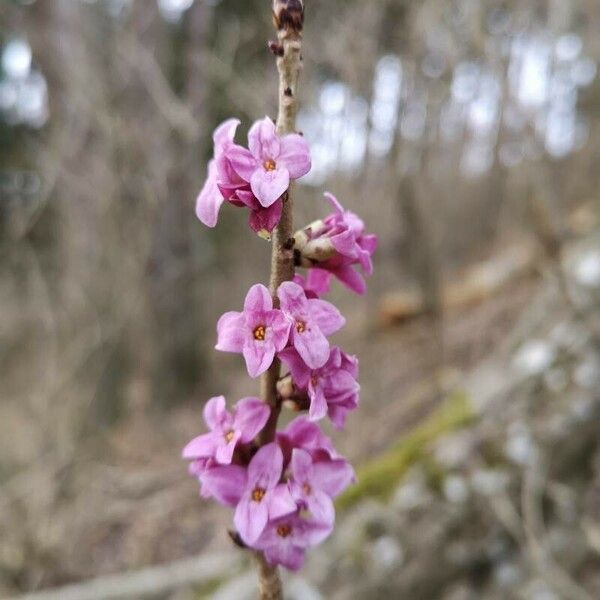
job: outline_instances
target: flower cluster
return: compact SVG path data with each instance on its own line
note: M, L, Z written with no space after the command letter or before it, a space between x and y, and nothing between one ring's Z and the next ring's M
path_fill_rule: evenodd
M209 431L195 438L184 448L183 457L190 461L189 472L199 480L201 495L234 509L233 523L243 545L263 552L267 562L294 570L302 566L306 549L320 543L332 532L335 516L333 499L354 481L354 471L348 462L336 452L330 439L323 434L317 422L328 417L336 429L343 429L348 413L359 405L358 360L330 342L329 337L345 326L345 319L334 305L320 297L328 292L333 276L357 293L365 293L365 282L357 267L367 276L372 272L371 258L376 246L376 237L365 232L364 221L341 206L331 194L325 194L334 212L297 232L294 237L295 265L308 268L307 274L282 283L276 291L277 307L267 287L257 283L246 294L243 310L226 312L217 322L217 350L242 354L251 378L265 373L277 359L288 369L277 383L277 402L308 414L299 416L264 446L257 439L271 417L271 406L257 398L243 398L228 412L224 396L210 399L204 408L204 419ZM198 198L197 213L203 224L214 226L223 201L250 208L250 227L261 234L269 233L277 225L290 180L303 176L310 168L310 153L301 135L278 136L270 119L261 120L250 128L248 150L232 142L239 121L229 120L217 128L214 135L215 150L206 182Z
M221 206L225 200L235 206L246 207L250 210L249 223L252 230L267 238L280 220L282 209L282 196L288 188L290 181L309 173L311 166L309 146L301 135L293 134L280 137L276 134L274 123L266 117L253 125L248 134L248 149L234 143L234 136L240 121L236 119L229 119L219 126L213 134L214 156L208 167L208 177L197 199L196 214L207 227L215 227Z

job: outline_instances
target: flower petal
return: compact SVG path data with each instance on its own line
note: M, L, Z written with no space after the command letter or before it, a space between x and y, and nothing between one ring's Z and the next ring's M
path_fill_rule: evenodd
M249 149L252 154L258 161L262 162L266 160L276 160L280 154L281 140L277 134L275 125L269 117L265 117L264 119L256 121L249 130L248 137L248 142Z
M271 294L265 286L261 284L254 284L249 290L246 296L244 304L244 313L263 313L272 310L273 307Z
M268 520L268 507L265 501L255 502L248 496L241 499L236 508L234 516L234 524L242 539L246 544L251 545L255 543L266 527Z
M309 325L301 334L294 328L292 328L292 342L295 348L310 369L317 369L323 366L328 360L330 353L330 347L327 339L318 326L313 326Z
M282 475L283 461L283 455L281 450L277 444L273 442L260 448L251 461L248 467L248 481L251 486L258 485L266 489L271 489L275 487L279 481Z
M289 187L290 178L289 173L285 167L278 167L269 171L259 166L254 172L251 177L250 182L252 191L259 201L262 206L269 207L277 201Z
M360 249L357 244L354 233L350 230L346 230L330 237L331 242L336 251L342 255L351 258L356 258Z
M318 490L313 490L311 494L307 498L307 506L315 521L330 526L332 526L335 520L335 511L332 500L324 491Z
M364 278L355 270L350 265L345 265L331 270L332 274L338 278L345 286L359 295L363 295L366 291L366 286Z
M312 319L325 335L330 335L336 332L344 326L346 321L337 308L332 303L319 299L308 299L309 313Z
M304 520L301 538L302 546L306 548L318 545L330 535L333 529L333 524L321 523L315 520Z
M231 118L218 125L213 134L213 140L215 148L215 153L219 153L226 144L233 141L237 128L240 124L240 120L235 118Z
M291 495L288 486L285 484L278 484L269 494L269 499L268 503L269 509L269 519L274 520L291 514L297 511L298 507Z
M215 466L208 469L200 476L203 492L212 495L222 504L228 506L236 506L240 500L246 484L246 470L242 467L238 465L228 465L224 466Z
M342 459L327 461L320 461L313 464L313 475L312 480L315 488L322 490L331 497L335 497L341 493L349 484L355 480L355 476L354 471L349 463Z
M328 201L334 210L338 213L342 215L345 213L343 206L341 204L333 194L329 192L324 192L324 196Z
M283 203L280 199L267 208L260 206L260 208L252 210L249 216L249 224L252 230L258 233L265 232L271 234L274 229L280 221L283 208Z
M226 442L224 438L223 438L221 443L218 444L215 455L216 461L220 464L226 465L231 464L236 446L239 440L241 435L239 431L234 431L233 436L229 442Z
M281 310L293 316L307 312L307 301L305 293L301 286L296 283L289 281L285 281L279 287L277 293L280 300Z
M283 363L287 366L291 373L294 383L298 388L303 389L307 387L311 374L311 370L300 356L295 348L291 347L288 347L279 352L279 357Z
M182 458L187 459L209 458L213 456L217 445L216 435L211 432L199 436L190 441L184 448L182 452Z
M229 144L225 151L224 156L229 162L234 171L245 181L250 182L253 174L258 169L262 169L262 167L247 149L235 144Z
M218 219L218 215L222 204L224 200L223 196L217 184L217 173L215 161L211 160L208 166L208 172L207 179L198 196L196 203L196 214L199 220L205 225L209 227L215 227Z
M291 179L297 179L308 173L311 168L311 160L309 146L304 137L298 134L289 134L281 138L281 148L277 159L277 163L285 167L288 171Z
M304 550L296 546L290 541L286 543L281 543L269 547L264 550L266 560L272 565L280 565L292 571L297 571L301 569L304 564L305 556Z
M244 314L240 312L230 311L221 316L217 324L217 343L215 347L218 350L228 352L241 352L244 346L246 334L246 329Z
M338 430L342 430L345 426L346 421L349 410L346 406L339 404L330 404L328 407L328 416L334 428Z
M315 293L320 296L329 292L332 275L327 270L316 268L311 268L308 272L306 280L306 287Z
M302 485L312 479L312 459L310 455L305 449L295 448L292 451L292 455L290 463L292 475L295 481Z
M253 440L256 436L264 427L270 415L270 409L268 405L259 399L254 397L249 397L241 400L236 404L234 422L234 428L241 433L240 442L247 443Z
M214 397L208 400L203 409L203 417L206 424L211 430L220 429L222 424L228 415L226 409L226 401L225 397L221 395L221 396Z
M265 321L267 328L267 338L274 346L277 351L283 350L289 340L290 331L292 324L290 320L279 310L272 310L267 313Z
M317 421L325 417L328 411L328 404L321 385L318 384L314 386L309 385L309 396L311 401L309 411L309 417L311 421Z
M242 351L245 360L248 373L250 377L255 378L267 371L273 362L275 355L275 348L273 344L262 341L248 341L244 346Z

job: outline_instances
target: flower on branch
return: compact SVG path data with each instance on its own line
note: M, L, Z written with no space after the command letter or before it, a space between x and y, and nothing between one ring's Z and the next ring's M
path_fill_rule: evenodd
M297 264L320 272L320 289L328 290L330 280L332 276L336 277L351 290L362 295L366 290L364 278L352 267L356 265L360 266L365 275L371 275L373 270L371 258L377 246L377 236L370 234L366 234L364 222L355 214L344 209L332 194L326 192L325 196L335 211L321 220L315 221L294 235Z
M249 133L250 151L233 142L240 120L229 119L217 127L213 135L214 149L214 158L209 162L207 179L199 194L196 204L196 214L202 223L209 227L215 227L222 204L226 201L231 205L249 208L249 226L263 237L268 237L280 220L282 211L282 196L289 186L289 181L305 174L310 170L310 155L307 143L300 135L294 134L281 137L276 134L274 125L269 118L255 123Z
M293 348L286 348L278 355L290 370L295 390L305 390L309 400L309 418L314 421L320 420L328 415L335 427L340 429L344 426L346 418L348 412L357 408L358 404L360 387L357 381L358 373L358 361L355 357L347 355L338 347L333 347L325 365L318 369L311 370Z
M234 144L228 147L226 154L229 161L235 172L246 182L250 183L251 190L263 207L269 207L279 199L288 189L290 180L297 179L308 173L311 167L310 151L306 141L300 134L277 135L275 125L268 116L253 125L248 134L249 149Z
M235 512L234 523L242 539L246 544L253 545L264 530L268 522L290 514L297 510L297 506L291 496L288 485L280 483L283 467L283 453L277 444L273 442L262 447L253 458L248 466L245 486Z
M204 420L211 431L194 439L183 449L183 458L196 460L213 458L218 464L231 464L236 446L240 443L245 444L251 442L263 428L267 421L270 413L268 406L257 398L250 397L242 399L236 404L232 413L226 410L226 402L224 396L219 396L210 399L204 407Z
M290 342L307 365L313 369L321 367L327 362L330 352L330 346L326 336L334 333L345 325L345 319L334 305L324 300L313 298L307 298L303 288L294 282L283 282L278 289L278 293L281 309L288 319L291 325Z
M265 372L273 362L276 353L284 348L288 342L291 323L282 311L273 308L272 298L267 288L259 283L250 288L245 300L243 312L230 311L224 314L219 320L217 326L218 339L216 349L227 352L243 353L249 375L254 378Z
M264 552L266 560L272 565L281 565L293 571L299 570L304 563L306 549L317 545L326 539L332 531L332 526L301 516L298 512L269 523L254 546Z

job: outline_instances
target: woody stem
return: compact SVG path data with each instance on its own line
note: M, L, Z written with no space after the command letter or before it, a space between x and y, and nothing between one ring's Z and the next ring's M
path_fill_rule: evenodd
M299 0L291 4L295 14L291 14L289 4L283 0L273 0L274 21L278 29L277 67L279 76L278 111L276 126L278 135L295 133L297 107L297 85L302 66L302 36L303 2ZM272 242L270 290L275 307L278 307L277 290L281 283L292 279L294 275L293 238L293 209L292 186L282 197L283 204L281 218L273 233ZM269 419L259 438L260 446L274 441L281 407L277 392L277 382L280 376L280 361L276 358L270 368L261 378L261 398L272 408ZM262 553L257 553L260 600L281 600L283 596L281 580L277 568L268 564Z

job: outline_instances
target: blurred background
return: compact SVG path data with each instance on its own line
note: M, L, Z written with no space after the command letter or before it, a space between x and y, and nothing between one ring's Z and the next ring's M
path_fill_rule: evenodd
M308 1L299 127L312 145L313 170L298 186L295 218L298 227L328 213L321 192L331 190L381 238L367 296L355 297L335 283L332 297L349 319L337 342L361 359L361 409L350 417L346 433L331 432L338 446L357 466L360 483L340 499L336 531L300 574L286 579L290 599L362 598L581 600L600 598L600 77L600 4L594 0L330 0ZM231 115L241 118L240 142L254 119L276 114L276 72L265 43L273 34L268 0L0 0L0 596L6 597L68 585L83 585L36 598L254 598L252 563L228 541L229 512L202 500L179 455L184 443L202 431L201 408L208 397L223 393L231 401L258 392L238 357L214 352L216 318L225 310L238 310L251 283L268 280L270 246L247 230L245 213L224 205L217 229L205 229L194 216L195 198L204 180L214 126Z

